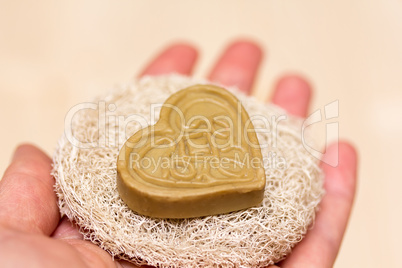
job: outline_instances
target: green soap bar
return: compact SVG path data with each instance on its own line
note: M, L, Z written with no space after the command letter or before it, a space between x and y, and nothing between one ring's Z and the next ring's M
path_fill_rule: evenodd
M140 130L128 139L120 151L117 162L117 186L121 199L134 211L143 215L159 218L189 218L226 213L255 206L261 203L264 195L265 179L262 155L254 128L249 116L237 98L225 89L211 85L196 85L181 90L170 96L162 106L159 119L156 124Z

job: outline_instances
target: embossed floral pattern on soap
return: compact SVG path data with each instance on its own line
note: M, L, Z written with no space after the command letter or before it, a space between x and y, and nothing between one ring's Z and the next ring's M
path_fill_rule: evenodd
M140 130L127 141L120 152L117 166L118 170L118 187L120 195L130 208L139 213L153 217L176 218L185 218L225 213L257 205L262 201L265 181L262 155L253 125L247 113L235 96L223 88L210 85L196 85L173 94L163 105L160 119L156 124Z

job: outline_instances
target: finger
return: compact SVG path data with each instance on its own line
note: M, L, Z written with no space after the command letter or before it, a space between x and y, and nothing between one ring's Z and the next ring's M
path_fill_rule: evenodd
M92 264L94 259L101 259L102 262L110 264L110 255L108 258L108 254L89 241L84 241L83 236L78 230L77 226L73 223L66 217L63 217L60 222L58 226L54 232L51 237L58 240L62 240L67 243L73 246L81 253L85 260L91 260L91 265L94 267L100 267ZM121 260L113 260L115 261L113 266L127 268L136 268L141 267L127 261ZM149 267L147 266L140 266L143 267ZM96 256L92 256L93 253Z
M0 224L17 230L35 233L51 234L58 224L59 218L59 213L57 205L57 199L53 188L54 180L51 174L51 160L47 155L37 148L31 145L23 145L18 147L14 155L12 162L6 171L3 178L0 182Z
M275 87L274 92L272 99L273 103L285 109L289 113L301 117L306 117L312 93L311 87L309 83L302 77L298 75L286 75L281 78L277 83Z
M159 75L171 73L177 73L185 75L191 74L193 68L197 58L198 54L195 48L187 44L175 44L170 46L164 50L154 59L153 59L143 71L139 76L150 75Z
M321 164L325 175L325 184L326 194L323 199L313 228L306 236L301 243L296 246L291 254L282 264L281 268L302 267L332 267L335 261L347 224L350 214L354 198L356 186L357 158L355 149L347 143L339 143L339 165L335 168L325 164ZM338 157L338 149L335 143L328 148L323 160L333 159Z
M59 225L58 225L51 236L56 239L83 239L83 235L79 232L77 226L73 223L66 217L63 217L60 221Z
M247 93L250 93L261 61L263 56L263 53L260 47L255 43L248 41L238 41L231 44L225 51L220 59L218 60L209 76L209 80L228 86L236 86L241 90Z
M58 240L62 240L67 243L71 245L80 252L84 260L89 260L92 267L100 267L94 264L94 260L98 261L108 267L136 268L140 266L138 266L126 261L118 260L111 261L110 255L89 241L84 241L83 236L78 230L77 226L73 223L66 217L63 217L60 222L58 226L54 232L51 237Z

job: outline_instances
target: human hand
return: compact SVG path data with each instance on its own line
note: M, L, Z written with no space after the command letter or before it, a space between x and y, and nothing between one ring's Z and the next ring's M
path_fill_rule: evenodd
M51 159L37 148L31 145L22 145L16 151L11 163L0 182L0 257L3 267L25 266L34 267L136 267L126 261L114 261L107 252L88 241L84 241L75 227L66 219L60 219L56 196L53 190L54 180L51 176ZM294 249L291 255L278 265L283 268L298 267L332 267L334 263L347 224L355 193L357 160L354 148L349 144L342 142L338 144L339 156L339 166L331 167L323 163L322 167L325 173L325 184L326 194L321 203L314 227ZM249 94L262 57L262 51L257 45L246 41L239 41L230 45L215 65L208 78L225 85L236 85L243 91ZM311 95L310 85L301 77L294 75L288 75L282 77L275 86L272 101L294 115L301 117L306 116ZM167 48L145 68L141 75L157 75L173 72L190 75L197 58L197 51L189 45L179 44ZM323 157L329 159L336 157L336 146L330 146Z

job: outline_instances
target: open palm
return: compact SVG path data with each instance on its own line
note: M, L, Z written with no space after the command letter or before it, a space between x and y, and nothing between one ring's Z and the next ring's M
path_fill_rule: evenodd
M17 148L11 163L0 182L0 256L2 267L136 267L132 264L124 261L116 261L105 251L88 241L84 241L75 227L66 219L60 219L56 196L53 190L54 178L51 177L51 159L39 149L31 145L22 145ZM325 173L325 184L326 194L321 203L319 212L316 218L314 228L310 230L302 242L297 245L290 256L277 265L284 268L297 267L332 267L339 249L349 217L355 193L357 157L354 148L347 143L342 142L335 146L329 146L323 158L330 159L339 155L339 165L335 168L322 163L322 167ZM238 41L229 45L210 73L209 79L225 85L235 85L246 93L250 93L262 56L262 51L256 44L246 41ZM296 75L286 75L281 78L275 86L272 101L294 115L301 117L306 116L311 95L311 88L307 81ZM141 75L157 75L173 72L190 75L197 58L197 51L191 46L183 44L175 44L166 49L145 68Z

